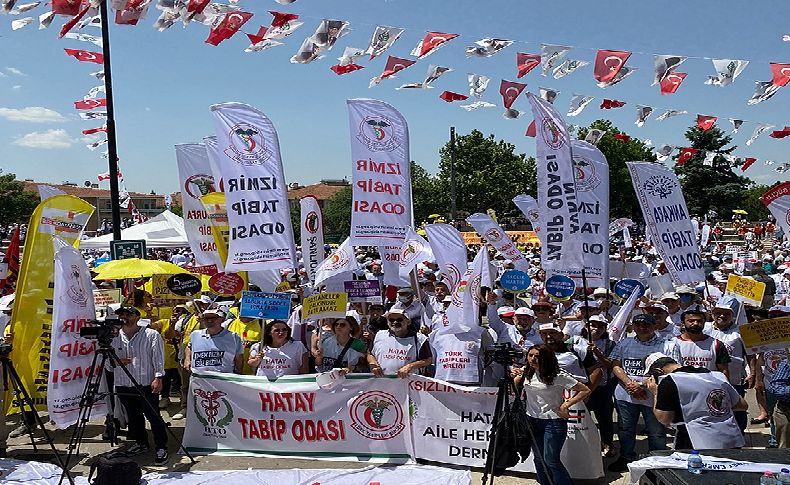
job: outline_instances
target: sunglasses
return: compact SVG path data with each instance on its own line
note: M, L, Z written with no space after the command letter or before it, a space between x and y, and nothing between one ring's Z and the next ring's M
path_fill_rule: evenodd
M389 319L387 320L391 323L399 323L405 321L401 318L397 319Z

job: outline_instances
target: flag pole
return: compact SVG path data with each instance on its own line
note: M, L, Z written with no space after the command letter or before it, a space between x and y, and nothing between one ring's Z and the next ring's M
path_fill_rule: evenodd
M450 193L451 201L451 224L455 227L457 213L456 202L456 192L455 169L455 158L456 154L455 135L455 127L450 127L450 187L451 195Z
M118 164L114 110L110 54L109 27L110 19L107 4L108 0L101 0L100 5L100 12L102 39L103 61L107 117L106 121L108 148L108 158L110 181L110 191L113 233L113 240L121 240L121 225L118 172Z
M589 302L587 292L587 287L586 272L585 268L581 268L581 272L583 288L583 300L585 311L585 318L584 316L585 327L587 330L588 342L593 343L593 338L590 325L589 316Z

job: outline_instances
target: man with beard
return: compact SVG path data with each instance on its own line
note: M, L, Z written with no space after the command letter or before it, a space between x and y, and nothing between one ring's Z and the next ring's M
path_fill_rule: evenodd
M435 282L434 287L434 294L428 296L428 306L430 306L433 312L431 317L436 313L443 312L444 308L443 299L450 294L449 288L447 284L443 282Z
M422 368L431 364L432 358L432 353L426 336L411 329L407 316L402 311L392 310L387 313L388 329L380 331L376 334L371 352L381 367L385 375L396 375L403 378L416 373Z
M673 339L678 349L680 356L679 363L684 366L700 367L721 372L729 377L728 365L731 359L726 347L721 341L704 333L706 314L702 311L692 307L681 315L683 331L680 336Z

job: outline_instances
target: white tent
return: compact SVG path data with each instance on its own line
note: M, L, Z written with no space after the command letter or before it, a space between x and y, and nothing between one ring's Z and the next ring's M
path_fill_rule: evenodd
M164 212L145 222L122 230L121 235L121 240L145 240L147 248L165 248L188 247L188 242L182 218L165 209ZM80 249L109 249L110 241L114 239L112 233L80 241Z

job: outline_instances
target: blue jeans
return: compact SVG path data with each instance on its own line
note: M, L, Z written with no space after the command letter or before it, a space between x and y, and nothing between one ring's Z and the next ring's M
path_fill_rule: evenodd
M777 400L775 395L766 389L765 392L766 406L769 418L770 418L770 437L768 443L769 446L776 447L778 444L776 437L776 428L773 417L773 413L776 406Z
M551 474L554 485L571 485L573 482L567 470L560 460L560 454L567 436L568 425L565 419L541 419L528 417L530 425L534 433L535 441L533 448L534 458L538 482L542 485L550 484L543 464L545 460L545 466ZM543 460L537 454L539 453Z
M636 441L636 426L641 413L645 423L648 435L648 446L650 451L666 449L666 429L656 418L650 406L643 405L617 400L616 403L619 415L618 436L620 443L620 451L621 457L630 462L636 460L637 456L635 451Z

